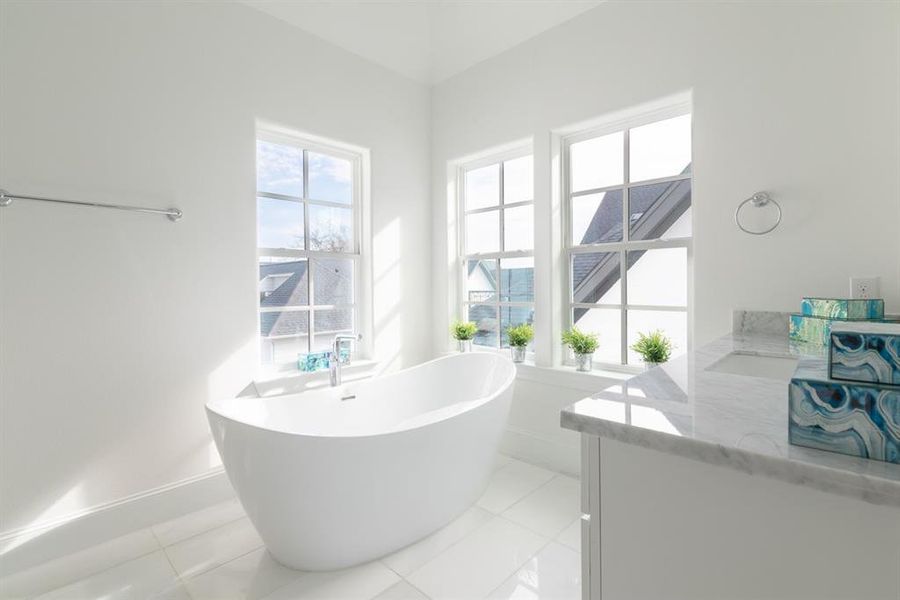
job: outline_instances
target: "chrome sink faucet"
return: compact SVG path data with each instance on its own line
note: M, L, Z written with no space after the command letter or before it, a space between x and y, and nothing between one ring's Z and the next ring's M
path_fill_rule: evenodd
M341 372L340 351L342 342L347 341L361 341L362 334L348 335L339 334L334 337L331 351L328 357L328 362L330 374L330 385L334 387L341 385Z

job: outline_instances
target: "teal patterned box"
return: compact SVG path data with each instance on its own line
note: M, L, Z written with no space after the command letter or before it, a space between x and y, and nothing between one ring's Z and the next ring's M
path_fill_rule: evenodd
M839 319L797 314L791 314L789 325L789 338L794 341L820 345L824 347L830 344L831 327L833 323L861 324L870 323L893 323L897 321L885 319L873 319L864 321L858 320Z
M825 346L828 342L832 322L836 319L798 314L792 314L790 317L789 330L789 336L791 340L805 342Z
M854 383L828 380L826 360L817 358L802 358L789 386L789 440L791 444L860 457L900 464L900 388L871 383Z
M884 318L884 299L840 299L804 297L801 302L801 315L837 319L844 319L851 320L856 319L867 320Z
M328 361L328 355L331 353L323 351L314 353L298 355L298 370L306 372L311 372L321 370L326 370L329 368ZM343 348L340 351L340 361L343 365L349 363L350 353L349 349Z

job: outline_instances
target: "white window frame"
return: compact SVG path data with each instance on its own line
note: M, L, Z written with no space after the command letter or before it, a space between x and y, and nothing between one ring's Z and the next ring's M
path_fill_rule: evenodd
M363 320L365 312L360 308L367 298L363 287L366 280L364 273L366 265L363 259L364 240L367 232L364 228L363 197L367 187L364 178L364 168L367 163L367 157L364 152L358 151L338 142L331 142L309 136L297 135L266 129L257 129L255 140L291 146L302 150L303 197L298 197L255 190L254 205L261 197L303 204L304 232L304 245L309 246L309 205L352 209L353 239L352 251L333 252L302 249L272 248L260 248L257 240L256 292L257 302L257 339L262 342L260 315L270 312L305 312L309 315L307 351L311 351L315 338L314 312L335 309L352 309L353 331L371 333ZM260 260L265 257L307 259L308 304L304 306L264 307L260 306L258 287L258 273ZM317 153L349 160L352 168L352 199L350 204L312 199L309 195L309 152ZM315 276L311 261L317 258L336 258L353 260L353 303L347 304L316 305L314 301ZM297 361L263 363L260 355L260 362L263 370L287 371L296 369ZM362 343L358 343L354 349L354 358L369 358L368 335L364 335ZM296 337L292 335L270 337L276 339Z
M687 174L630 182L629 150L630 130L641 126L693 113L690 103L681 103L673 106L614 121L562 137L561 168L561 179L563 214L564 274L562 278L565 312L564 323L566 329L574 325L574 309L621 310L620 363L593 362L597 368L634 371L635 365L628 363L628 310L643 310L682 312L686 314L688 348L681 349L687 351L692 345L692 297L693 229L690 237L644 240L630 240L629 205L629 190L634 187L685 180L690 180L693 193L693 144L692 149L692 170ZM627 297L627 251L651 249L685 248L687 253L687 302L685 306L643 305L629 304ZM623 131L623 183L571 193L570 150L572 145L579 142ZM572 238L572 198L604 192L622 190L622 213L623 226L622 241L586 244L575 244ZM621 301L617 304L574 303L572 266L575 253L619 252ZM567 349L563 354L563 365L574 365L574 357Z
M530 200L505 203L504 177L504 162L530 155L534 164L534 153L531 145L522 145L509 150L493 153L484 157L460 163L456 167L457 215L459 224L457 246L459 250L457 258L459 278L457 288L459 292L457 305L459 318L465 322L468 318L468 309L470 305L492 305L496 307L498 332L497 346L493 347L480 345L476 346L479 350L507 352L510 347L502 347L502 330L501 307L518 307L531 308L535 314L535 299L529 302L502 301L500 260L504 259L519 258L535 258L535 247L536 242L533 237L532 249L507 251L503 247L505 243L505 210L526 206L535 206L535 194L532 175L532 196ZM489 166L499 164L499 196L497 205L466 210L465 179L466 172ZM467 215L499 211L499 237L501 250L496 252L480 253L466 253ZM470 302L467 297L467 270L469 260L496 260L497 289L494 302ZM530 347L526 355L527 360L533 360L533 351ZM534 231L534 212L532 212L532 228Z

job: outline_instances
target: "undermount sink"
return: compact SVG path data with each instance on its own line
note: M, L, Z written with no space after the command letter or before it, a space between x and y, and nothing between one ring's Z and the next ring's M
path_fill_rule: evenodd
M789 381L795 371L798 361L797 357L779 356L766 356L737 352L732 352L708 367L707 370L746 376L760 377L778 380Z

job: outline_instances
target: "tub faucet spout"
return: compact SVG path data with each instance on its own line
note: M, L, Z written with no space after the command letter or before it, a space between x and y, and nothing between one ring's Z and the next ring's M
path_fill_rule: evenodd
M340 352L342 341L359 341L363 338L361 334L355 335L336 335L333 341L332 349L329 355L328 360L330 375L330 385L333 387L341 385L341 371Z

